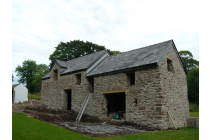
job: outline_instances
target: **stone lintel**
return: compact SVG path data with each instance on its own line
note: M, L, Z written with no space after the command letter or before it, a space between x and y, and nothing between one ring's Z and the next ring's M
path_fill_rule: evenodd
M123 92L130 91L130 89L126 89L122 90L119 90L111 91L99 92L99 94L106 94L119 93Z

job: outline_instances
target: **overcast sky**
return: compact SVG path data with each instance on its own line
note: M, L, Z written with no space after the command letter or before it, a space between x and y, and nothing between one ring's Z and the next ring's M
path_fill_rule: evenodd
M36 61L37 65L42 63L49 65L49 56L54 52L55 48L61 41L65 42L77 39L85 41L89 41L100 45L104 45L107 49L116 50L123 52L139 48L168 40L173 39L178 50L189 50L193 55L195 59L199 60L199 41L198 18L198 1L190 0L124 0L71 0L12 0L12 69L15 81L12 84L16 84L19 77L16 76L15 69L18 65L22 65L22 62L30 59Z

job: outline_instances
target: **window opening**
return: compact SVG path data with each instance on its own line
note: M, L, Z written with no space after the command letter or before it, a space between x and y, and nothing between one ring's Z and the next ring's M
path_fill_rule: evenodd
M94 78L89 78L88 80L90 84L90 93L94 93Z
M135 72L130 73L132 72L128 73L127 74L128 78L130 83L130 85L135 85Z
M77 85L79 85L81 84L81 74L76 74L77 82L76 81Z
M58 78L58 70L54 70L54 80L57 80Z
M137 102L138 104L137 99L135 99L134 104L135 102L135 106L137 106Z
M173 71L173 69L172 60L171 60L167 58L167 67L168 71Z

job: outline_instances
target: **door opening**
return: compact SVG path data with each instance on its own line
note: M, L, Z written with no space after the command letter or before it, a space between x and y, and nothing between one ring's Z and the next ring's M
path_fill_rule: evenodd
M65 91L67 95L67 110L71 110L71 106L72 96L71 90L65 90Z
M115 112L125 112L126 106L126 104L125 93L115 93L111 94L105 94L105 98L106 97L108 103L107 104L108 114Z

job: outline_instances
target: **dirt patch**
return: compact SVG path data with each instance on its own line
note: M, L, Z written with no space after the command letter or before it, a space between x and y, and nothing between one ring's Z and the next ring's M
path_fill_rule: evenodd
M23 113L27 116L36 119L47 122L52 124L66 129L79 134L85 135L89 137L105 137L116 136L125 135L140 134L144 132L155 132L153 131L149 131L141 130L137 127L134 126L136 125L129 124L131 125L125 124L111 123L103 122L98 119L84 114L81 119L80 123L76 123L76 121L77 113L72 111L66 111L68 112L62 111L44 110L36 110L36 105L33 106L31 105L34 101L31 103L13 104L13 113Z
M27 116L43 121L53 124L79 134L85 135L89 137L107 137L114 136L127 135L140 134L144 132L155 132L153 131L149 131L137 129L135 127L122 125L113 123L109 123L98 121L92 122L94 121L88 121L84 119L86 121L81 121L80 123L76 123L76 117L68 117L64 115L59 114L53 114L44 112L40 112L31 110L27 110L23 111Z

